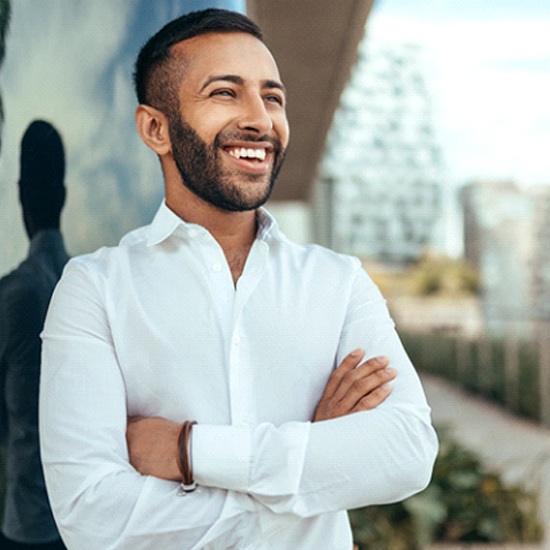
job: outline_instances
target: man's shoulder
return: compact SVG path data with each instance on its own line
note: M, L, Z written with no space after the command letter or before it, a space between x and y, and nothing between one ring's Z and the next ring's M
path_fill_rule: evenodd
M92 252L79 255L70 259L67 265L68 270L76 268L85 269L108 269L128 256L145 248L147 244L147 225L131 231L122 237L120 241L117 245L109 246L103 246Z
M280 254L289 258L291 258L300 263L307 263L323 265L329 268L348 270L355 270L361 267L361 262L357 257L337 252L321 245L313 243L300 244L285 238L281 239Z
M143 246L147 244L151 228L151 223L137 228L130 231L122 237L117 248L120 247L124 248L135 247Z

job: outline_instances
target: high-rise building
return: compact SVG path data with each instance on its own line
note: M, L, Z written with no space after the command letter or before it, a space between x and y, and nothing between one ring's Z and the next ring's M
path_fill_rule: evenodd
M330 131L317 185L318 235L322 242L339 250L381 260L401 263L417 259L427 246L441 240L442 179L443 165L434 130L431 99L425 76L427 70L423 51L419 46L408 44L378 45L370 42L367 35L360 46L357 62L347 87L344 91Z
M550 186L521 188L511 182L473 182L463 188L461 194L464 216L464 241L466 258L479 269L481 284L481 297L483 313L488 331L495 336L503 336L512 332L522 337L529 337L534 334L536 321L548 316L550 300Z
M533 270L532 281L533 289L532 296L533 308L535 309L537 319L546 321L550 320L550 186L539 186L534 191L536 197L537 205L535 215L535 248L533 258Z

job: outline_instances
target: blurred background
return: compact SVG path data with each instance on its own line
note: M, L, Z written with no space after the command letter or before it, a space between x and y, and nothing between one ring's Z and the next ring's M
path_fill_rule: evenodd
M69 253L76 256L117 242L126 231L149 222L163 197L161 172L155 156L141 143L134 129L133 114L136 104L131 84L134 58L144 41L166 22L185 11L211 5L246 12L261 24L288 88L292 146L269 207L291 239L313 241L359 257L384 294L409 353L425 379L428 396L434 391L434 420L451 397L464 390L502 410L512 431L516 419L535 429L540 442L550 441L550 138L550 3L546 0L432 0L301 0L198 1L168 0L96 0L92 2L65 0L11 2L11 19L0 78L4 114L0 158L0 275L10 271L26 256L28 246L17 201L19 146L25 128L35 118L47 119L59 129L66 146L68 198L61 225ZM550 449L539 443L523 450L542 465L534 486L515 476L539 498L537 517L543 523L550 522L541 507L549 509ZM434 533L436 503L422 516ZM491 463L491 452L463 437L463 443L475 447ZM0 16L7 16L10 1L0 0ZM542 538L541 530L532 529L531 540ZM445 380L449 386L431 386L432 380Z

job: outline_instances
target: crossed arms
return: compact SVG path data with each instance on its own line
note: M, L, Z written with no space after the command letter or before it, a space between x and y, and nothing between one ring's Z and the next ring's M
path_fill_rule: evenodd
M387 398L391 391L390 381L394 379L397 373L389 364L388 358L383 356L372 358L362 363L365 354L364 350L358 349L350 353L330 377L324 392L315 411L313 422L328 420L354 413L373 409ZM130 464L141 474L178 482L181 476L177 461L178 451L177 440L182 424L158 417L133 417L129 419L126 435L128 443Z
M227 547L249 541L252 547L266 535L304 518L365 505L399 500L423 488L428 483L437 446L418 379L394 333L386 309L378 295L370 298L371 287L359 288L357 293L359 305L349 317L348 329L340 336L340 346L345 350L363 339L365 310L369 316L368 325L376 326L367 353L374 356L386 349L391 350L390 361L397 373L386 370L387 360L362 362L362 354L344 358L327 383L312 420L248 426L218 425L201 421L193 430L193 468L200 490L185 498L176 498L179 476L175 459L175 436L184 418L150 419L128 423L128 385L120 366L110 323L96 286L84 270L69 267L53 299L44 338L41 413L42 452L48 489L55 517L69 548L136 550L143 548L200 547L222 535ZM384 384L392 380L393 391Z

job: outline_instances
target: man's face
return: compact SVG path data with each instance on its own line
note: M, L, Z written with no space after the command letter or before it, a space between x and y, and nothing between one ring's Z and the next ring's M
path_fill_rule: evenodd
M289 135L285 107L285 93L273 58L263 43L250 35L242 33L215 34L211 33L185 41L175 47L176 55L180 50L185 57L183 77L179 92L180 115L168 114L172 154L184 184L195 194L207 202L223 210L238 211L255 209L267 200L283 161Z

